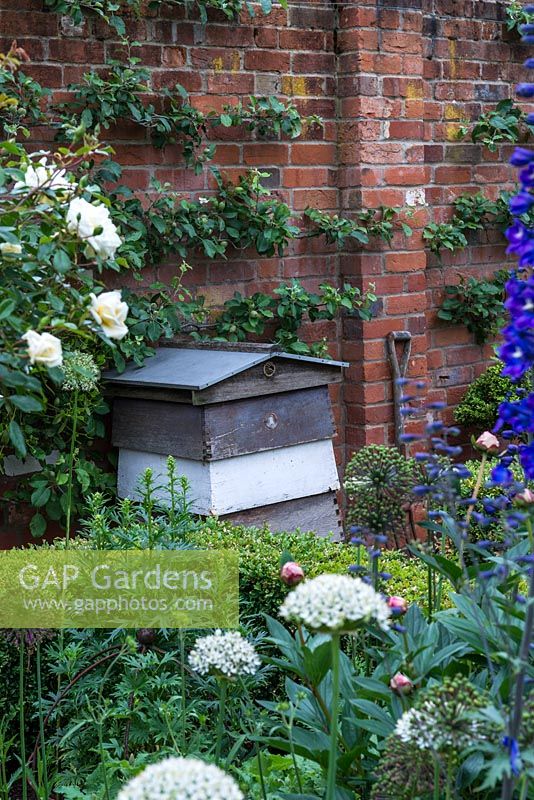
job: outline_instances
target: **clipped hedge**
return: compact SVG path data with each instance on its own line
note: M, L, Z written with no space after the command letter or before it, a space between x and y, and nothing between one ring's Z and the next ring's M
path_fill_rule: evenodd
M492 430L496 422L499 405L508 397L516 400L519 396L511 380L501 374L503 366L502 361L492 365L472 382L455 411L455 420L458 424L468 427L473 427L478 431Z
M238 553L240 560L240 593L242 600L242 613L277 615L278 609L289 589L279 579L280 556L287 551L303 568L308 578L325 573L346 573L349 566L357 562L357 551L354 546L335 542L317 536L311 532L293 532L273 533L267 528L251 528L236 526L220 521L215 530L212 526L188 534L188 540L196 546L209 549L227 549ZM410 602L426 603L427 585L426 567L419 561L400 551L385 551L380 560L380 570L391 573L392 577L384 587L388 593L402 595ZM362 564L366 556L363 552Z

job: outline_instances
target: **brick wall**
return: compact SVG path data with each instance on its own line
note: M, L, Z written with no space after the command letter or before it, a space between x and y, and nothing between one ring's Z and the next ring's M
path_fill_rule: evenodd
M275 94L294 100L303 114L319 114L325 122L294 141L259 141L236 129L221 131L215 161L233 179L248 167L258 166L272 173L268 184L298 212L308 206L345 213L382 204L411 207L414 235L408 239L398 232L391 246L348 247L340 254L317 238L295 241L283 258L259 258L253 253L231 254L226 262L213 262L190 256L195 269L186 280L218 305L236 291L272 290L280 281L297 276L312 290L321 282L348 279L363 287L373 280L380 298L375 319L365 324L352 317L314 329L315 335L328 337L331 355L352 361L345 385L334 397L339 430L338 453L341 462L346 452L366 442L392 442L391 379L385 352L385 336L392 330L409 330L413 336L410 376L429 376L437 394L455 403L489 357L492 347L478 348L465 330L445 327L435 319L444 284L457 280L458 270L475 275L487 274L504 264L502 241L492 233L475 236L468 249L439 263L422 247L421 230L430 219L446 220L455 196L473 187L486 186L496 195L512 176L502 156L456 140L458 122L473 119L499 99L511 95L526 53L515 34L505 34L503 3L483 0L360 0L334 3L327 0L289 0L288 11L278 7L268 16L244 17L235 24L214 13L205 26L184 6L169 6L139 20L129 19L128 35L142 44L135 52L151 70L151 84L154 90L180 83L191 93L192 103L206 112L251 94ZM40 0L0 0L0 48L5 51L14 37L33 59L25 70L65 98L65 87L89 69L102 70L107 59L120 57L123 51L111 29L99 19L89 19L78 29L54 13L46 11ZM159 151L151 147L141 129L126 124L106 133L125 169L124 178L135 189L146 190L152 176L188 194L206 194L214 187L207 171L199 176L182 168L179 145ZM171 261L145 278L168 281L177 270Z
M506 31L504 23L504 3L467 0L425 0L425 73L428 96L425 117L425 158L430 170L430 183L426 191L427 200L437 221L445 220L450 213L450 202L460 194L476 186L494 198L516 177L507 163L511 148L502 147L500 152L492 153L480 146L456 141L455 134L460 121L477 119L481 112L493 107L501 99L514 97L514 84L526 78L522 63L528 55L528 48L520 44L518 33ZM506 255L502 235L493 230L472 235L467 249L452 256L444 254L441 265L433 255L428 256L427 279L428 290L429 368L442 397L454 406L461 398L467 386L484 368L493 351L492 342L483 347L476 346L471 335L464 329L436 324L436 308L442 296L444 284L457 282L459 272L481 278L511 263Z

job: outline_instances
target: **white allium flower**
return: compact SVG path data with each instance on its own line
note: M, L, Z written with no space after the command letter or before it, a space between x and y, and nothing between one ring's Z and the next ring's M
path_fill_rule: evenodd
M63 361L62 350L62 345L60 339L47 332L40 334L33 330L28 330L21 338L27 342L30 364L41 363L48 367L52 367L61 366Z
M76 197L70 201L67 213L67 224L68 230L76 234L89 245L95 254L105 259L113 257L117 248L121 245L122 241L113 222L112 222L108 208L104 204L94 205L82 198ZM95 234L96 229L102 229L99 233Z
M128 332L128 328L125 324L125 320L128 314L128 305L121 300L121 290L112 290L114 291L104 292L97 296L91 292L91 302L89 310L94 319L101 325L105 334L112 339L122 339Z
M138 775L129 781L118 793L117 800L243 800L243 795L234 779L218 767L193 758L169 757L155 764L149 765Z
M479 741L481 736L480 723L476 720L469 720L459 727L444 721L432 701L426 701L420 709L413 708L407 711L398 719L394 732L404 743L410 743L423 750L432 750L436 752L441 752L452 748L459 749L471 746Z
M261 665L261 661L253 645L249 642L237 631L223 632L217 629L214 634L198 638L195 643L194 647L189 654L188 660L192 669L202 675L214 675L232 679L242 676L255 674Z
M63 365L64 376L64 380L62 384L62 389L68 391L75 391L90 392L96 389L100 375L100 371L91 354L76 350L66 354Z
M63 191L72 192L75 187L66 177L66 173L65 169L58 169L56 164L47 162L46 155L37 162L35 166L32 164L28 166L24 175L24 180L16 182L13 189L18 190L27 188L34 189L44 188L59 191Z
M22 253L22 245L14 243L2 242L0 245L0 252L3 255L18 255Z
M432 749L432 739L428 739L428 733L422 723L421 712L416 709L412 708L402 714L397 721L394 732L404 743L414 743L421 749Z
M285 619L301 624L313 630L328 632L351 632L364 622L375 621L383 630L387 630L391 612L384 598L369 585L359 579L344 575L324 574L310 580L303 581L287 596L280 609L280 613Z

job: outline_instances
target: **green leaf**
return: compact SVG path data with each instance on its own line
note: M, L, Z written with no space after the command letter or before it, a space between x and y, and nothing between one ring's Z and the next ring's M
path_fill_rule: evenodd
M82 125L86 128L91 128L93 120L93 116L92 112L89 108L85 108L82 113L80 119Z
M43 407L42 403L34 397L23 395L10 395L7 399L14 405L21 410L28 413L41 411Z
M51 491L49 487L45 484L41 484L31 493L30 501L33 506L38 508L46 505L51 497Z
M59 249L54 253L53 260L54 269L61 274L64 274L70 270L71 264L71 260L69 256L66 251L62 249Z
M227 114L222 114L220 117L220 121L223 126L226 127L231 127L232 125L232 118Z
M10 298L8 298L0 302L0 319L4 319L10 316L16 308L16 301Z
M47 526L47 522L44 516L39 512L35 513L30 522L30 531L33 537L38 538L42 537L46 531Z
M9 430L9 438L15 449L17 456L23 459L27 456L27 450L24 435L19 425L16 421L12 420L9 425L8 432Z

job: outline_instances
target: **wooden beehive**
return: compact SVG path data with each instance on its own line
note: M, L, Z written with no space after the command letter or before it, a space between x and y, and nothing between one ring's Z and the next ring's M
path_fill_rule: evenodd
M343 363L282 353L270 347L242 350L207 347L162 347L140 368L130 365L123 373L109 372L105 374L107 390L114 397L112 443L119 448L118 485L119 496L134 496L139 473L150 466L158 477L164 475L167 455L175 457L178 472L190 480L192 511L204 515L215 515L252 525L269 523L273 530L316 530L319 535L339 535L339 520L336 498L339 482L332 443L334 428L327 384L341 381Z

